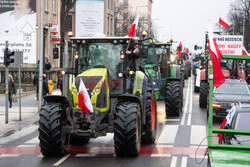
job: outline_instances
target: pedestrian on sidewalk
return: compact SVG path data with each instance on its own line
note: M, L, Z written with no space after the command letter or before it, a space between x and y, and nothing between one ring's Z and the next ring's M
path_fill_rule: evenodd
M50 80L49 79L48 84L49 95L51 95L54 89L53 82L54 81Z
M9 105L10 109L12 107L13 95L14 94L16 94L16 90L14 80L12 76L12 75L9 74L8 79L8 90L9 88L8 93Z

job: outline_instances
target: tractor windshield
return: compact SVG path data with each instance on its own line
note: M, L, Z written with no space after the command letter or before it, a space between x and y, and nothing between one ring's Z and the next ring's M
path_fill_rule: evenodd
M107 68L109 72L109 76L112 78L117 78L118 74L118 73L122 72L122 62L120 58L120 53L123 49L122 45L118 44L119 45L115 45L111 43L90 43L92 44L84 45L84 48L80 50L80 55L79 66L79 72L82 72L88 69L93 68L99 68L97 67L103 68Z
M155 47L150 45L149 44L148 51L148 58L144 59L142 59L142 62L144 65L149 64L157 64L157 58L155 50Z

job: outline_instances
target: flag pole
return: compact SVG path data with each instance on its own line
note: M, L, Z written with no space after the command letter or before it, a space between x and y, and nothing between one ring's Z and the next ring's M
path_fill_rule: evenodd
M128 51L130 43L131 43L132 37L130 37L126 50L127 51Z

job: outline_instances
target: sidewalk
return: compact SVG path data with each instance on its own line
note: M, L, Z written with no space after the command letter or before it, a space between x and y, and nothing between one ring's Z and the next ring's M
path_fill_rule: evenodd
M19 103L17 102L13 102L13 107L9 109L9 116L8 114L9 119L8 124L5 124L5 97L1 95L0 98L0 137L2 137L8 134L9 133L14 133L14 131L17 131L22 129L28 126L30 126L38 122L39 117L38 108L38 102L36 98L36 94L33 90L33 92L28 92L25 97L22 95L21 101L22 105L21 110L22 121L19 121ZM57 95L61 94L60 90L58 89L53 91L53 94Z

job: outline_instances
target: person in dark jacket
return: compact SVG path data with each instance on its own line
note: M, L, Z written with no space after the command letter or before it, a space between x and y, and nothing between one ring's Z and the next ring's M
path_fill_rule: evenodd
M48 83L47 83L45 74L43 74L43 85L42 92L42 96L46 96L49 92L48 85ZM34 80L37 80L33 82L35 83L33 84L36 84L37 90L37 95L39 92L39 77L38 76L36 77L35 78Z
M8 98L9 102L9 106L11 109L12 106L13 94L16 94L16 90L14 81L13 77L9 74L8 81L8 94L9 100Z
M126 53L128 56L128 62L130 70L132 70L136 71L138 68L137 61L140 56L140 52L138 48L138 41L137 39L133 39L129 46L128 51L127 49Z

